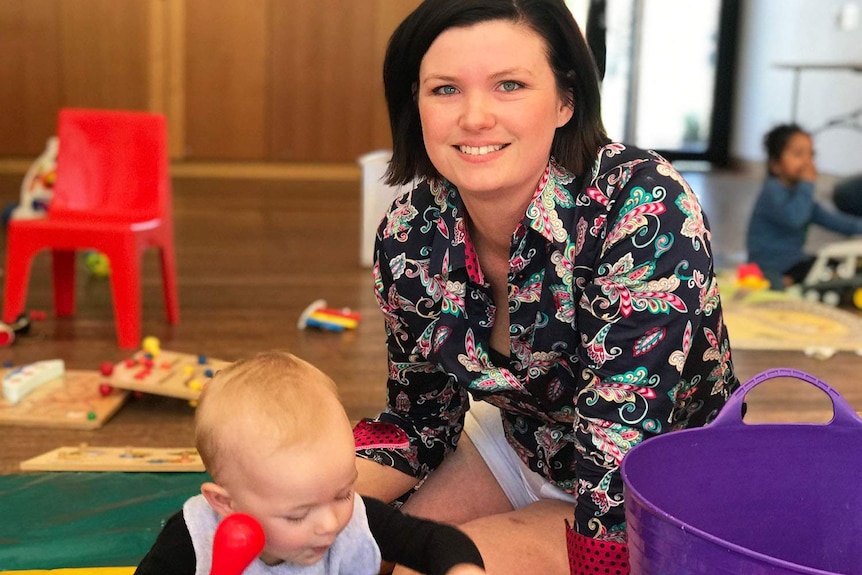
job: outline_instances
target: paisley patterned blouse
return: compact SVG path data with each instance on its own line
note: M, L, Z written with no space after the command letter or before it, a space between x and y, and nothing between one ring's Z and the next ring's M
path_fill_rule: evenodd
M528 466L564 490L576 494L575 530L589 537L623 542L625 527L620 463L627 450L655 434L709 423L739 383L734 373L713 267L709 228L694 192L669 163L659 155L615 143L601 149L589 177L575 177L551 161L511 242L509 283L510 341L509 359L491 357L490 335L495 315L493 296L478 267L467 230L465 209L455 186L444 180L427 181L395 200L378 230L374 286L386 323L389 363L388 408L375 419L361 422L357 428L357 453L422 479L455 447L461 433L469 394L500 407L507 440Z

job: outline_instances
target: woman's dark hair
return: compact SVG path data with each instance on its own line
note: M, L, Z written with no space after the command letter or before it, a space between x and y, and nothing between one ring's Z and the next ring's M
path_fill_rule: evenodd
M559 164L577 175L592 164L598 148L608 141L601 119L599 80L595 62L581 31L563 0L426 0L401 23L390 39L383 67L384 84L393 142L393 155L386 173L386 182L391 185L407 184L416 177L437 177L439 173L431 162L424 145L415 91L422 59L434 40L448 28L465 27L492 20L506 20L526 25L542 37L548 48L548 57L559 91L573 107L573 116L565 125L557 129L553 141L551 153Z
M788 143L789 139L794 135L798 133L809 134L802 127L795 123L780 124L769 131L765 136L763 141L764 147L767 153L767 167L770 174L774 176L771 166L772 162L779 160Z

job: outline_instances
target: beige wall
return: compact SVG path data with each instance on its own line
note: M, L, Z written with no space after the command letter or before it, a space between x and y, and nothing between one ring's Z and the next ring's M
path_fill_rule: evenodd
M389 145L388 124L382 92L381 69L386 43L394 27L420 0L2 0L0 10L0 157L31 157L38 154L53 131L58 108L72 106L151 110L167 114L173 159L200 160L278 162L351 162L367 151Z

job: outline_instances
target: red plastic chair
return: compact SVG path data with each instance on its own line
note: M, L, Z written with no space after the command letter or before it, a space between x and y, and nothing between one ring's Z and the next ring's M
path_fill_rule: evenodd
M73 315L75 306L75 252L81 249L94 249L106 254L111 266L110 277L119 347L131 350L140 346L142 305L141 282L143 252L150 247L160 248L166 314L168 323L177 324L179 316L165 118L158 114L122 111L75 109L64 109L59 112L58 133L60 142L54 195L44 219L10 220L8 229L3 318L6 323L14 322L24 309L32 259L40 250L51 249L55 314L59 317Z

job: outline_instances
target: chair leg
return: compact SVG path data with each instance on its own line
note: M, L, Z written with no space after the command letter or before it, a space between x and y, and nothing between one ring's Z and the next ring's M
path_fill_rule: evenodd
M117 332L119 347L125 349L135 349L139 347L141 342L142 297L141 292L141 277L142 259L132 240L117 246L113 246L111 250L106 252L111 264L111 283L115 322Z
M55 316L60 317L73 315L75 310L75 260L76 252L72 250L52 250L52 276Z
M171 324L177 324L179 321L179 306L176 276L175 255L172 242L167 245L163 245L160 249L164 299L166 315L167 321Z
M31 271L32 259L35 253L28 249L24 249L16 239L14 233L10 232L7 236L7 251L4 284L3 321L7 324L13 324L24 310Z

